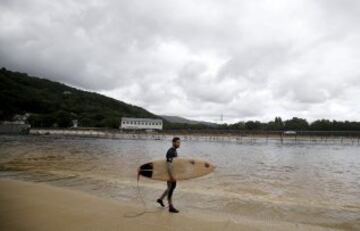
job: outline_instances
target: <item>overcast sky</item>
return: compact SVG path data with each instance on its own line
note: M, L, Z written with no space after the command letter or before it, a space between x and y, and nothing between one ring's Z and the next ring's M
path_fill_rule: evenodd
M189 118L219 122L222 112L226 123L252 119L268 121L277 116L287 119L294 116L306 118L311 121L318 118L360 120L360 0L321 0L298 1L227 0L223 1L201 0L127 0L58 1L44 0L0 0L0 65L12 70L21 71L81 88L98 92L123 101L143 107L156 114L177 115Z

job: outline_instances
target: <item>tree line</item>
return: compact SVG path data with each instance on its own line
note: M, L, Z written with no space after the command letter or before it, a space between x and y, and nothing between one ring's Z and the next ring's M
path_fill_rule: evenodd
M284 120L280 117L275 117L275 119L271 121L267 122L253 121L254 120L246 121L242 121L232 124L220 124L216 126L211 126L204 124L166 124L165 127L166 129L175 130L221 130L244 131L360 131L360 122L348 121L342 121L322 119L316 120L310 123L306 119L302 118L294 117L288 120Z
M302 118L294 117L290 119L283 121L281 117L277 117L272 121L265 123L259 121L255 121L239 122L234 124L226 125L222 125L224 129L250 130L276 131L360 131L360 122L348 121L342 121L323 119L316 120L310 123L306 119Z

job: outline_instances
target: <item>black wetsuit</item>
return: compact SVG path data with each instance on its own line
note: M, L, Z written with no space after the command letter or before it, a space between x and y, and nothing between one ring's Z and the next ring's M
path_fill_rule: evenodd
M176 148L172 147L167 151L166 156L166 158L167 162L171 162L170 163L174 160L173 159L177 157L177 152Z
M173 159L177 157L177 152L176 148L172 147L167 151L166 156L166 158L167 162L172 163ZM174 189L175 191L176 185L176 181L167 181L167 187L168 185L167 194L168 199L171 199Z

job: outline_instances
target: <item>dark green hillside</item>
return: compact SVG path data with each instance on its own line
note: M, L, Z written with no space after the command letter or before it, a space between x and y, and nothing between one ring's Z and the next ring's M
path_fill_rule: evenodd
M35 77L31 77L23 73L13 72L2 68L0 72L0 120L9 120L16 114L32 113L28 120L33 127L50 127L56 125L60 127L66 127L71 126L73 119L78 119L79 126L88 127L107 127L118 128L121 116L142 117L157 117L157 116L139 107L131 105L96 93L84 91L59 83Z
M132 117L137 117L160 118L160 117L145 110L145 109L132 105L95 93L81 90L56 82L29 76L23 73L9 71L4 68L0 69L0 121L13 119L14 115L29 113L32 115L27 119L33 127L68 127L72 126L72 120L78 120L79 127L99 127L118 128L121 117L125 116ZM242 121L232 124L213 124L205 122L193 121L179 117L169 116L162 116L164 120L164 130L181 130L188 131L192 130L211 131L217 130L225 132L230 131L260 131L264 132L269 131L325 131L323 132L338 131L344 132L351 131L360 131L360 122L356 121L341 121L322 119L316 120L310 123L306 119L295 117L283 121L281 117L276 117L275 120L267 122L253 121Z

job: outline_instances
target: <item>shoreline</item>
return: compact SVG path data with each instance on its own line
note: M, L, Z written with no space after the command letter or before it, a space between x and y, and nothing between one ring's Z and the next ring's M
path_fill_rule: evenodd
M130 217L128 216L136 215L142 212L142 208L133 204L115 200L103 198L82 192L54 186L50 186L44 183L34 183L10 179L0 178L0 199L1 203L0 210L0 230L146 230L155 230L159 231L168 230L224 230L228 231L237 230L277 230L281 231L296 230L312 230L316 231L329 230L339 230L311 225L278 221L253 219L246 217L236 222L231 219L209 214L190 212L185 209L179 214L169 214L166 209L154 206L148 209L151 211L141 215Z
M295 135L277 134L272 132L266 133L238 133L240 134L232 133L220 133L216 134L206 133L159 132L146 132L142 131L132 132L124 132L116 130L100 130L66 129L36 129L32 128L28 134L33 135L63 137L72 137L95 138L108 139L131 140L171 140L173 136L180 136L185 141L195 141L218 142L249 143L265 143L274 142L283 144L290 143L303 143L310 144L308 143L335 144L341 144L360 145L360 136L334 135L309 135L299 134Z

